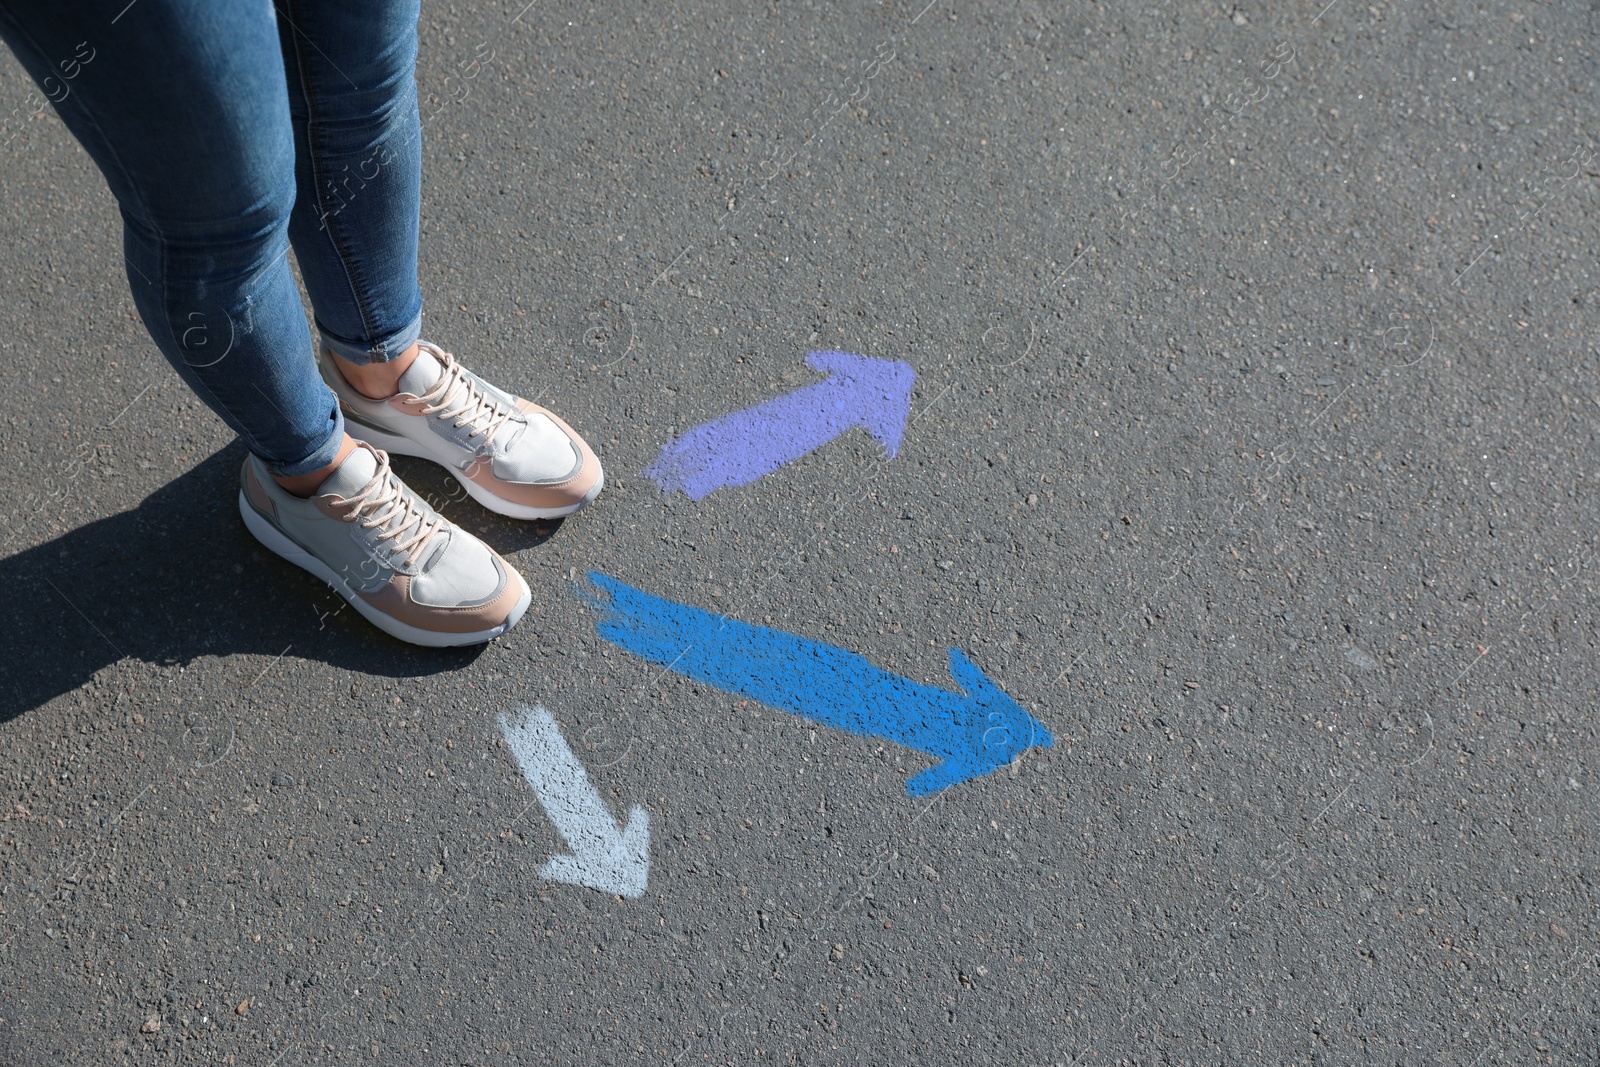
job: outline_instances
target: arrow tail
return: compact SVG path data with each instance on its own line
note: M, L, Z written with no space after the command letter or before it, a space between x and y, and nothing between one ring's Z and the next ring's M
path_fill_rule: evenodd
M944 738L958 726L950 694L885 672L857 654L798 636L745 623L651 595L593 571L589 579L608 596L596 629L601 637L643 659L709 685L850 733L874 736L939 755L947 748ZM907 717L905 707L916 706L921 714Z
M811 367L828 375L825 380L805 385L783 395L695 427L667 444L644 473L667 492L682 491L697 501L719 488L749 484L818 448L859 425L881 442L889 459L897 454L908 415L915 373L909 364L837 352L812 352L807 361Z
M665 491L683 490L691 499L700 500L718 488L746 485L819 448L855 425L847 407L832 401L838 390L827 381L804 386L787 394L695 427L666 445L656 459L644 472Z
M615 822L588 777L584 768L570 749L553 717L541 704L531 709L523 708L518 716L501 716L500 722L503 736L552 823L571 849L582 856L612 848L618 836Z

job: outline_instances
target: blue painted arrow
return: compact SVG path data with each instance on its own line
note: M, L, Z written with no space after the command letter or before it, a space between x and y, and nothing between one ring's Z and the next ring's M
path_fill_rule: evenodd
M648 661L721 689L850 733L878 737L931 755L942 761L908 779L907 795L922 796L988 773L1008 763L1032 746L1052 747L1051 733L987 678L959 649L949 649L949 672L965 693L927 686L883 671L858 654L791 634L755 626L651 595L592 570L588 577L604 596L585 595L601 614L596 630L602 638Z
M696 427L667 443L644 473L668 493L679 490L698 501L719 488L749 484L856 427L862 427L881 443L889 459L897 454L907 419L915 373L908 364L839 352L811 352L806 363L829 377L773 399Z

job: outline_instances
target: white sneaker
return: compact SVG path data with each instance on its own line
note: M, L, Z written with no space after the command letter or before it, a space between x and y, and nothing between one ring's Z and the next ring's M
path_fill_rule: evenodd
M399 380L399 392L384 400L372 400L348 383L331 356L324 352L319 359L322 376L338 397L350 435L392 452L432 460L447 468L477 502L494 512L521 520L566 516L595 500L605 484L599 459L583 440L554 413L490 385L436 346L420 341L418 358Z
M385 454L363 444L356 448L309 499L283 491L253 454L245 460L238 506L248 530L270 550L325 581L367 619L396 638L420 645L440 647L485 643L510 629L523 615L532 599L529 588L516 570L485 544L440 516L393 474Z

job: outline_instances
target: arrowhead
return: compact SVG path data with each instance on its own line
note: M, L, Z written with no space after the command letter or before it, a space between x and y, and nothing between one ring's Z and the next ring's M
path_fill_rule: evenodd
M632 898L639 898L646 891L649 869L649 815L642 807L636 806L630 810L627 824L621 831L608 835L608 840L581 843L573 855L555 856L541 868L540 876L548 880L583 886Z
M1053 747L1053 738L1048 729L1029 714L992 681L956 647L949 650L950 673L966 695L961 700L968 705L966 728L951 739L951 746L944 761L913 776L906 784L907 795L914 797L927 795L968 780L986 775L1011 762L1031 747Z
M894 458L898 451L909 413L911 389L915 380L915 370L905 362L881 359L834 351L818 351L808 354L807 362L813 369L828 374L844 394L861 424L884 448L888 458Z

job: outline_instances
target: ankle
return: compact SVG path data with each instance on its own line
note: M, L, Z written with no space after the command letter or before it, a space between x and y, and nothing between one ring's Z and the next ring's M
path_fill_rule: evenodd
M344 462L357 446L357 442L346 433L332 463L318 470L304 475L288 477L274 476L274 481L287 492L297 497L306 498L312 497L325 479Z
M362 364L354 363L334 353L330 353L343 377L355 389L370 400L384 400L397 394L399 380L411 366L419 354L419 346L414 343L395 358L384 362Z

